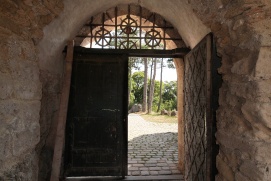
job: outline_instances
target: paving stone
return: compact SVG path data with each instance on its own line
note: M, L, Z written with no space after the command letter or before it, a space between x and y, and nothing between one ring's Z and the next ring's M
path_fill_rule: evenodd
M175 166L176 167L170 167L171 170L175 170L179 169Z
M158 171L163 169L160 167L149 167L149 170L154 171Z
M159 161L153 160L148 160L150 161L146 161L146 163L157 163Z
M138 176L142 173L139 171L132 171L131 174L133 176Z
M179 174L182 173L178 170L171 170L172 174Z
M137 161L137 163L142 164L146 163L144 162L146 161Z
M161 175L171 175L172 172L169 170L162 170L157 172Z
M140 167L144 166L144 164L132 164L133 167Z
M164 160L158 160L157 163L166 163L166 161Z
M146 163L145 166L148 167L155 167L157 165L154 163Z
M140 167L139 170L149 170L149 167Z
M144 176L150 175L149 171L141 171L141 175Z
M128 160L129 165L130 164L134 164L139 162L140 161Z
M168 166L168 164L166 163L157 163L157 166L163 167L164 166Z
M131 171L139 170L139 168L137 167L129 167L128 169Z
M159 124L146 121L139 116L134 114L130 114L129 116L128 141L128 160L129 166L128 171L128 175L138 176L140 175L144 176L151 175L161 175L176 174L180 174L176 167L178 160L178 153L177 132L178 124L159 123ZM174 173L171 172L173 169Z
M150 173L149 171L150 175L158 175L159 174L158 171L150 171Z

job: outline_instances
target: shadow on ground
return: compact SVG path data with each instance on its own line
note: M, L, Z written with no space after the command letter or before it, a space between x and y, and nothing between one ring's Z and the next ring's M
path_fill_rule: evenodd
M167 175L180 174L180 172L177 168L178 158L178 142L177 133L171 132L167 132L164 133L147 134L134 138L128 142L128 175L136 176L161 175Z

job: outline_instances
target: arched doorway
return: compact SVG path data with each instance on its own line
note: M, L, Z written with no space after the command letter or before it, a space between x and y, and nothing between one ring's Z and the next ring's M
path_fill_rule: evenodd
M107 54L108 59L103 62L107 62L113 58L112 56L120 57L124 55L129 56L133 55L142 56L151 56L181 58L178 60L176 58L175 62L183 59L189 60L185 65L186 75L199 74L195 77L189 77L183 82L188 83L183 86L180 79L179 81L180 87L189 87L188 85L191 80L196 78L195 84L191 86L191 90L185 91L185 98L189 97L188 94L190 94L191 99L201 100L202 96L204 101L194 101L194 105L188 107L184 106L184 111L180 111L186 117L190 109L198 108L202 103L204 107L198 110L199 117L192 115L189 119L193 124L183 126L184 119L179 116L180 122L179 128L182 130L186 126L186 132L179 131L179 141L180 145L184 146L196 144L202 146L199 152L198 146L193 148L189 146L185 151L182 151L185 147L179 147L180 159L180 168L182 171L185 163L188 170L184 173L188 174L186 179L196 179L209 178L210 162L211 157L207 152L207 145L211 145L208 141L211 135L207 135L209 126L207 125L211 108L207 106L208 102L206 97L211 88L207 88L207 83L210 79L210 75L207 75L211 68L207 68L207 63L209 66L211 57L208 53L211 49L210 43L211 39L209 35L203 42L204 47L194 51L192 58L187 58L183 56L187 54L187 48L183 47L184 43L181 38L172 38L174 35L174 28L159 16L154 13L143 12L143 9L139 6L130 6L126 7L126 11L122 9L121 13L118 12L118 7L109 10L100 16L92 17L91 19L81 31L76 40L76 44L87 45L91 48L87 49L78 47L74 49L77 54L74 59L76 64L78 57L84 62L88 61L83 54L87 54L87 56L95 54L100 54L95 61L101 63L102 54ZM79 158L71 154L71 152L75 152L76 154L83 155L81 160L94 160L95 157L100 157L108 158L104 155L92 155L87 159L86 154L90 153L86 147L80 148L85 153L83 154L77 149L73 149L75 144L74 138L77 137L74 133L82 134L83 132L87 132L87 130L78 130L74 131L74 128L69 132L67 132L67 136L73 133L71 137L73 141L71 142L67 139L69 136L66 137L68 145L71 144L71 145L70 158L75 160L66 163L72 167L81 167L81 171L76 173L74 172L69 176L81 176L85 175L90 176L95 176L99 175L104 176L120 176L124 177L126 175L127 159L125 157L127 146L125 142L127 132L123 131L119 135L124 135L120 140L116 140L116 144L122 142L119 151L115 150L110 152L118 153L115 157L111 155L113 160L116 160L116 156L120 158L118 173L114 172L107 172L107 167L97 172L90 173L89 170L93 170L93 167L87 168L87 166L78 162L73 165ZM133 16L131 12L135 14L139 12L139 19L140 25L138 26ZM125 112L127 112L124 104L120 108L123 112L122 118L118 118L121 120L126 119ZM125 123L120 125L117 129L114 124L114 133L117 130L126 130ZM77 121L67 122L67 128L72 127L80 121L76 120ZM146 43L143 45L150 47L152 50L142 50L142 42ZM185 155L192 151L194 152L190 158L185 160ZM199 88L195 94L191 96L192 89L199 86ZM168 50L166 48L175 46L180 49ZM200 68L196 69L200 62L196 61L205 61ZM195 67L191 67L189 62L195 61ZM88 140L96 136L95 134L91 136L87 134ZM95 42L99 49L95 49L93 46L93 42ZM191 134L196 134L200 134L197 139ZM124 74L120 74L119 78L126 76L123 70ZM198 81L204 79L204 81L200 81L200 85L196 85ZM193 117L197 120L197 123L193 123ZM186 99L185 99L187 104L193 104ZM179 101L180 108L184 103ZM121 14L125 14L124 19L121 18ZM118 86L126 87L123 83ZM84 129L87 127L81 125L80 127ZM86 120L90 121L88 119L94 115L91 115ZM199 129L202 129L197 133L195 132ZM201 158L197 157L199 155L203 155ZM136 31L139 26L139 33ZM113 29L114 31L113 36L111 33ZM202 79L199 79L197 76L201 76ZM98 89L97 92L103 95ZM143 24L142 19L146 19ZM115 70L110 68L110 72ZM94 79L100 77L96 75ZM113 116L109 115L106 119ZM94 165L94 167L99 167L101 166ZM101 81L99 78L95 81ZM100 95L91 95L91 97ZM125 102L125 100L120 100L121 102ZM194 124L195 128L190 126ZM163 45L159 43L163 41ZM180 76L183 72L179 72ZM82 75L81 79L86 75ZM105 107L101 107L101 109L105 109ZM184 144L184 140L186 141L186 145ZM144 29L146 32L142 33ZM200 120L202 123L198 124ZM187 137L194 137L191 139ZM114 18L112 18L112 12ZM119 61L115 63L121 63ZM194 163L199 161L200 163ZM126 36L121 36L123 34Z

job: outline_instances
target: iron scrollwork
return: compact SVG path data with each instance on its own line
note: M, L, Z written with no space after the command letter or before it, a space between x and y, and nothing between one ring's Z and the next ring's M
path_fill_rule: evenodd
M160 32L159 32L156 30L152 29L146 33L145 38L145 42L147 46L148 44L148 46L153 48L160 45L161 41L161 37Z
M122 31L123 32L126 34L135 34L137 30L138 25L137 24L136 20L132 18L128 15L127 14L126 18L121 21L120 28Z
M136 42L130 41L124 41L120 43L119 48L120 49L137 49L137 47Z
M106 46L110 45L112 38L110 31L106 30L105 28L101 27L100 30L98 30L95 34L95 39L94 37L96 44L98 44L100 46Z
M84 26L77 37L77 42L81 43L86 39L90 43L88 48L93 48L93 45L98 45L97 49L98 48L129 49L143 49L147 48L152 49L157 48L157 47L166 49L166 45L168 41L183 42L179 36L171 36L175 32L174 28L171 24L167 22L159 15L155 13L148 11L140 6L134 5L129 5L125 10L124 6L121 8L116 7L107 11L96 16L91 18ZM83 43L82 46L86 46Z

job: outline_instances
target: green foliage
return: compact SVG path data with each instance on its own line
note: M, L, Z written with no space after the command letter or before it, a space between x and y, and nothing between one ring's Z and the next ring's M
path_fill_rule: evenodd
M167 82L168 81L164 82L164 90L162 94L163 103L162 107L167 110L175 110L173 109L177 110L177 81L171 81Z
M143 98L144 79L144 72L140 71L141 72L137 72L133 73L132 78L132 87L130 96L131 104L139 103L142 104Z
M162 100L161 109L172 110L177 110L177 81L171 81L167 82L167 81L162 83ZM140 72L136 72L132 74L131 80L132 90L130 96L130 105L136 104L137 103L142 104L143 100L144 79L144 73L145 72L141 71ZM157 110L159 99L160 82L159 81L155 81L153 104L152 110ZM148 85L150 85L150 81L148 78Z

